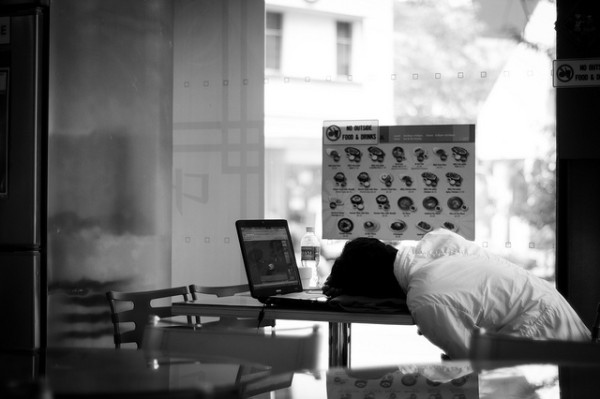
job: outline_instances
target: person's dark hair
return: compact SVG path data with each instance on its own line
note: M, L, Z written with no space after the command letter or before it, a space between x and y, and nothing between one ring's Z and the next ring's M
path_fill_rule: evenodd
M404 292L399 285L393 271L394 262L398 249L384 243L377 239L360 237L347 242L341 254L335 261L326 284L340 290L343 294L352 295L383 298L404 296Z

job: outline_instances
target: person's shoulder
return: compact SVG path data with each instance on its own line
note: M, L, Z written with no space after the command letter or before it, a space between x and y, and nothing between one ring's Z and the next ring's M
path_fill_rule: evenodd
M416 247L417 252L425 254L430 253L437 253L441 254L448 253L454 253L465 252L479 247L473 242L467 240L458 234L443 228L439 228L432 231L423 236Z

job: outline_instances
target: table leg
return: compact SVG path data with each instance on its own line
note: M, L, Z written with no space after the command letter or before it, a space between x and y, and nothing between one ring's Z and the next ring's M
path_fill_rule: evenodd
M351 323L333 322L329 322L329 367L350 367L351 349Z

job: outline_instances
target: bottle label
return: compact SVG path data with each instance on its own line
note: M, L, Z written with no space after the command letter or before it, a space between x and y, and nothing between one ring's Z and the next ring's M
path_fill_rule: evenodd
M302 246L301 249L301 260L315 260L319 259L319 247L311 246Z

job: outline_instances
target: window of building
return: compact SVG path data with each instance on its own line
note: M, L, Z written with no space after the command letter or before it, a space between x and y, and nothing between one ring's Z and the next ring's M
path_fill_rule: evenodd
M282 23L283 17L281 13L273 12L267 12L266 17L266 30L265 34L266 38L266 69L274 71L281 71L282 40Z
M352 45L352 27L351 23L338 21L336 24L336 32L337 68L336 70L338 75L343 76L351 75Z

